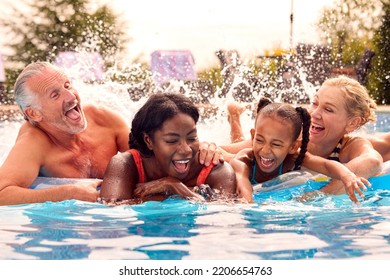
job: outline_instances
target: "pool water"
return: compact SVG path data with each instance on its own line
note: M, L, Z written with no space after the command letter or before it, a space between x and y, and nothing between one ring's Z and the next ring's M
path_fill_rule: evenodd
M390 174L370 179L374 186L365 193L365 199L358 205L354 205L346 195L334 196L320 196L309 202L301 202L298 198L303 192L318 189L324 182L310 181L291 187L283 187L256 192L254 198L256 203L251 205L222 202L198 203L173 197L163 202L149 202L138 205L109 207L98 203L89 203L73 200L11 206L0 206L0 259L7 260L19 259L26 260L36 259L47 260L87 259L188 260L255 260L260 259L277 260L326 259L390 259ZM1 148L3 160L16 135L18 124L1 124L0 133L8 141ZM382 113L378 118L380 125L365 128L365 132L382 132L390 130L388 124L389 115ZM204 129L207 133L211 129Z
M280 196L275 192L271 195L259 192L255 196L256 205L237 205L221 203L196 203L185 200L174 198L161 202L148 202L140 205L110 207L95 203L88 203L72 200L54 203L47 203L0 207L1 259L125 259L178 260L211 259L266 259L270 260L323 259L390 259L390 189L374 189L367 192L365 200L358 206L353 205L345 195L321 197L310 203L299 202L292 196ZM387 176L381 183L390 181Z
M365 193L365 199L358 205L353 205L346 195L336 196L320 196L309 202L300 202L298 198L304 192L318 189L327 182L308 181L301 185L281 187L275 190L256 192L254 198L256 203L252 205L221 203L197 203L177 198L171 198L163 202L149 202L139 205L110 207L96 203L89 203L73 200L0 207L1 259L42 259L46 260L91 259L184 260L210 259L215 260L254 260L258 259L277 260L321 259L390 259L390 174L371 178L372 188Z

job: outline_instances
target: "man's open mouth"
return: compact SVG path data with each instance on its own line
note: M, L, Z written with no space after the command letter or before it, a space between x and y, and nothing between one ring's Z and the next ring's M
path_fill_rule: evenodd
M76 121L80 119L81 116L79 104L78 103L74 103L71 107L66 110L65 111L65 115L72 120Z

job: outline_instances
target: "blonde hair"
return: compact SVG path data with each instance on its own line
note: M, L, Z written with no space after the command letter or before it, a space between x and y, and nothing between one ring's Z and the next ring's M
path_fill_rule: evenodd
M341 90L344 95L345 103L345 107L347 112L350 117L361 117L362 121L360 125L361 127L369 121L376 122L376 116L374 111L377 107L376 102L370 97L366 88L357 81L353 79L346 76L338 76L338 77L327 79L321 86L328 86L337 87Z

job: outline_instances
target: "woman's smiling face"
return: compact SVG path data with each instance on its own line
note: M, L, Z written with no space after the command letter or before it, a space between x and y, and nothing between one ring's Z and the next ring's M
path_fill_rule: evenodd
M330 86L322 86L314 97L313 102L309 110L311 117L310 142L317 144L326 141L334 142L339 140L347 133L346 129L349 119L344 100L344 94L338 87Z
M192 117L184 113L180 113L165 121L160 129L155 132L152 138L146 137L145 141L148 145L149 149L153 150L155 158L159 165L159 167L167 176L171 176L182 180L188 175L190 170L196 159L195 156L199 149L199 140L198 140L196 124Z

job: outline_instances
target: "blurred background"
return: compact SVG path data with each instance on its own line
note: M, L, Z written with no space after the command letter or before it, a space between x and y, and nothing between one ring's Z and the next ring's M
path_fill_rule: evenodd
M0 5L0 105L14 104L12 89L16 77L27 64L41 59L69 68L82 63L82 78L91 83L103 83L109 80L127 84L128 93L136 100L166 86L173 80L182 80L181 89L198 93L194 100L207 103L213 95L223 96L230 94L240 101L250 101L258 96L267 94L285 101L307 102L310 97L309 91L316 89L326 78L342 74L351 76L366 86L378 104L390 104L390 0L286 0L260 1L252 0L230 1L187 1L171 0L161 1L86 0L1 0Z

